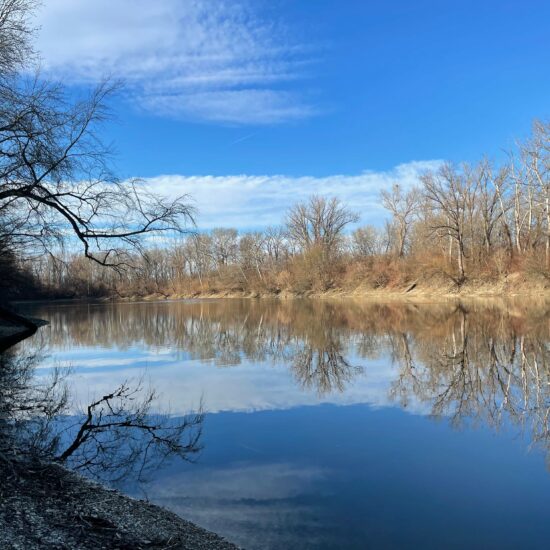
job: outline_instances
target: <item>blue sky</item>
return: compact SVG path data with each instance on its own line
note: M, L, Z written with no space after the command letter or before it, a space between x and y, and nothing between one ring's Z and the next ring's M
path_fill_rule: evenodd
M550 3L539 1L470 1L248 0L238 1L210 0L46 0L37 20L44 73L59 77L77 89L86 89L106 74L125 80L125 88L112 103L118 119L105 130L116 144L119 175L149 178L160 192L189 192L194 195L203 227L228 224L248 228L279 221L286 206L314 191L339 195L362 213L361 223L379 223L384 216L377 202L379 189L396 181L411 185L419 172L441 160L474 161L484 154L496 159L528 132L532 119L550 116L550 39L548 35Z

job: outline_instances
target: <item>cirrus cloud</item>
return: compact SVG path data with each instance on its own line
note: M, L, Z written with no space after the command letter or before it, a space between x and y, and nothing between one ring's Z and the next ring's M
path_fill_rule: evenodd
M153 2L146 0L47 0L39 14L39 46L45 71L73 83L94 83L109 75L123 79L130 97L139 106L155 113L173 117L242 124L269 124L304 118L316 113L302 94L293 89L291 82L306 77L312 60L311 49L295 42L281 23L263 20L256 4L247 0L160 0Z

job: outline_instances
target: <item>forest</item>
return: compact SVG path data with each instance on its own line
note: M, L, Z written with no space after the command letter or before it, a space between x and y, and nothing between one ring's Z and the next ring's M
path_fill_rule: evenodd
M281 217L281 225L254 232L239 232L233 228L216 228L210 231L200 231L200 211L197 225L164 235L155 246L132 251L126 258L127 265L107 269L95 259L86 258L80 252L50 253L19 260L20 271L43 294L62 297L139 296L193 296L213 294L262 295L323 293L329 291L366 292L374 290L397 291L415 290L457 292L478 288L538 290L545 288L550 276L550 124L535 120L531 135L506 156L506 162L499 164L484 159L473 165L444 163L437 170L423 174L416 187L403 189L398 185L380 192L380 203L388 213L385 225L360 224L362 215L336 197L311 196L309 200L292 206Z

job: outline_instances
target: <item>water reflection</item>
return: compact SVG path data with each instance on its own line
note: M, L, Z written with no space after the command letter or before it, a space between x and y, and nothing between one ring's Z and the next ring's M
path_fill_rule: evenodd
M145 388L140 380L125 382L87 405L85 409L78 412L69 407L70 393L66 380L71 372L55 369L47 379L34 375L42 357L39 351L28 353L7 350L0 354L0 457L4 466L21 462L46 461L57 462L91 477L113 483L133 479L141 482L171 460L178 459L191 462L202 449L201 442L203 415L201 410L178 419L152 410L151 406L155 399L155 388Z
M87 396L147 368L152 381L178 414L203 397L206 411L221 412L207 417L205 451L195 470L176 469L160 475L147 491L151 498L249 548L364 548L367 541L377 545L453 546L445 537L452 532L454 546L463 547L495 543L536 547L550 532L546 511L550 492L550 477L535 459L550 455L549 419L550 411L550 309L545 304L509 303L386 304L348 301L217 301L36 307L32 313L51 322L24 346L43 344L57 360L70 362L75 368L74 390ZM538 451L529 455L524 450L533 444ZM528 537L521 521L531 524ZM517 507L506 509L505 502L519 503ZM327 407L326 403L349 406Z
M219 300L189 302L94 305L46 308L36 313L48 318L50 324L33 341L41 338L55 352L100 346L108 350L116 348L117 352L132 351L137 359L141 350L171 350L178 356L203 363L209 362L219 367L233 367L243 364L285 364L300 388L324 396L350 390L358 377L368 379L373 361L389 354L396 369L391 370L387 394L387 400L407 409L413 401L431 415L450 417L456 425L466 421L481 421L497 427L505 416L532 432L533 441L545 442L548 438L548 417L550 402L549 354L550 318L548 308L529 304L450 304L428 305L311 301L264 301ZM74 366L86 367L85 359Z
M498 428L506 418L522 428L530 431L532 440L548 446L550 394L548 331L547 315L522 317L517 315L505 316L457 307L446 323L445 330L427 338L421 334L392 334L389 338L392 356L399 366L399 374L392 385L391 396L404 408L412 396L428 405L432 415L449 417L455 426L468 422L480 422Z
M35 381L35 369L43 358L39 348L30 353L15 353L12 349L0 353L0 455L4 461L7 456L18 456L30 452L34 455L50 455L54 453L59 441L50 421L63 411L67 403L68 395L60 372L55 369L46 382Z

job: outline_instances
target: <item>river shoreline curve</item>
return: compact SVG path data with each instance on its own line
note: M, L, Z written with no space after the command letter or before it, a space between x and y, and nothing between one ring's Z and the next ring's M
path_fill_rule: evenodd
M183 519L163 508L142 500L137 500L89 480L57 464L29 458L22 451L16 454L0 445L0 548L10 548L14 550L28 550L32 548L84 550L108 549L131 550L151 549L196 550L233 550L238 547L219 536ZM38 319L26 318L1 307L0 312L0 354L19 342L31 336L46 322Z
M219 536L183 519L163 508L142 500L134 499L89 480L56 464L21 459L7 460L5 456L0 462L0 468L2 472L0 510L0 547L18 550L28 550L32 548L84 550L108 549L131 550L157 550L170 548L176 550L234 550L238 547Z

